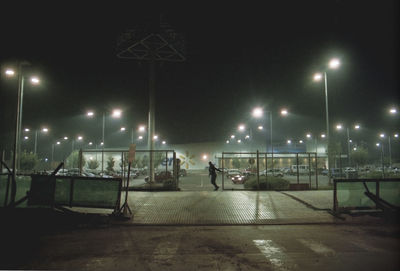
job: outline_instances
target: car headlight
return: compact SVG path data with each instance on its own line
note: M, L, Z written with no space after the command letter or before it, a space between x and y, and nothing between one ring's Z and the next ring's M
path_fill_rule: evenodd
M240 178L239 176L238 180L242 180L241 176Z

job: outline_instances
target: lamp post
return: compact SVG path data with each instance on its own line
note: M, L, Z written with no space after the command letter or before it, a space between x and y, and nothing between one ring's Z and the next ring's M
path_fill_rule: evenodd
M328 176L329 184L331 184L331 176L329 160L329 145L330 141L329 126L329 118L328 101L328 97L327 76L327 72L325 71L322 73L324 74L318 73L314 75L314 81L318 81L322 80L322 76L324 78L325 94L325 101L326 121L326 130L327 150L326 149L327 156L327 162ZM340 61L337 59L332 59L329 63L329 67L332 69L337 69L340 65Z
M37 154L38 137L39 132L37 128L35 131L34 151L34 154ZM46 133L50 130L47 128L43 128L42 127L41 132Z
M351 147L350 145L351 141L350 136L350 131L349 127L346 127L347 141L347 152L348 162L348 166L350 166L350 151ZM342 124L339 124L335 126L337 130L341 130L343 129L343 125ZM361 125L357 124L353 126L355 130L359 130Z
M273 146L273 130L272 115L272 111L268 110L270 111L265 111L269 114L270 134L270 143L271 153L272 165L271 169L273 170L274 169L273 160L274 149ZM252 113L253 117L257 118L261 118L263 115L263 110L261 107L257 107L255 108L254 108ZM286 109L282 109L279 113L283 116L287 116L288 114L288 110ZM268 152L268 139L267 137L266 148L266 152ZM260 130L264 129L263 128L261 125L257 128Z

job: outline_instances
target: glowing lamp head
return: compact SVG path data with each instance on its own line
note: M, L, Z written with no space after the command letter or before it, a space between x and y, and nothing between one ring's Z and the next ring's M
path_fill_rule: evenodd
M30 80L32 84L36 85L40 83L40 82L39 78L35 77L32 77Z
M318 81L322 80L323 75L321 73L318 73L314 74L314 78L313 76L314 81Z
M116 118L120 118L122 114L122 111L119 109L115 109L114 111L113 109L112 116L112 117Z
M258 118L262 117L263 113L263 112L262 108L258 107L254 109L252 113L253 117Z
M11 69L7 69L5 72L6 76L11 77L15 75L15 71Z
M339 60L335 58L336 59L332 59L329 63L329 67L332 69L335 69L339 67L340 66L340 62Z

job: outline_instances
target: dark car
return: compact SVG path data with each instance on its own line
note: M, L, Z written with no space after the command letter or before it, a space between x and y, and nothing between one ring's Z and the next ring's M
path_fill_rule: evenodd
M239 175L234 175L230 177L233 183L236 184L243 184L248 178L248 177L244 175L238 174Z

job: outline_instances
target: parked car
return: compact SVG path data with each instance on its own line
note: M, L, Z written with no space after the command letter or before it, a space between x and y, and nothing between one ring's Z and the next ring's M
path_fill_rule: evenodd
M254 170L249 169L245 169L242 173L243 175L248 176L252 176L256 175L256 171L255 173Z
M248 178L247 176L240 174L236 174L238 175L234 175L230 177L233 183L236 184L243 184Z
M277 169L273 168L275 169L271 169L263 170L260 174L260 176L266 176L264 175L278 177L282 177L284 176L283 171L282 173L280 169Z
M331 177L334 178L342 178L346 177L346 174L343 169L341 172L340 168L332 168L330 169L331 171ZM327 176L328 174L328 170L326 169L322 171L322 175Z

